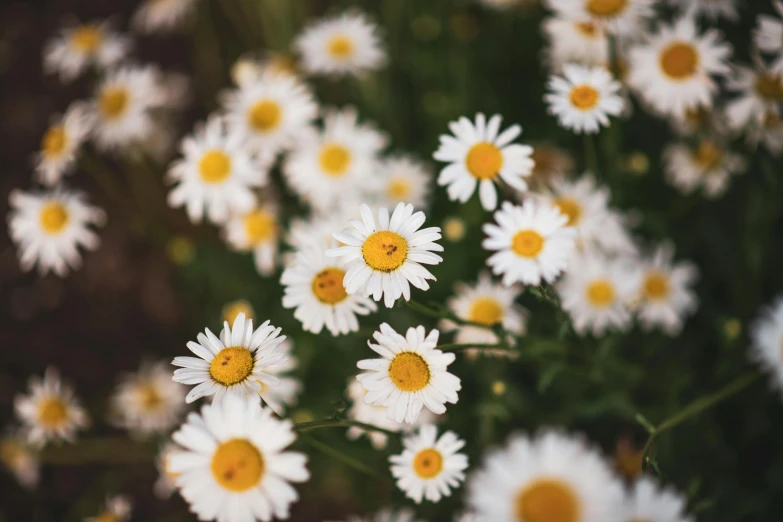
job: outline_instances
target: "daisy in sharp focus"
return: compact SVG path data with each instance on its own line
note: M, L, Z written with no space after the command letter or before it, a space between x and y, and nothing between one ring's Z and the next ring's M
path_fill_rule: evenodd
M686 16L696 17L702 16L714 23L721 18L734 22L738 21L739 15L737 4L737 0L667 0L670 5L679 9Z
M713 105L713 98L718 89L714 76L730 73L728 59L732 52L731 45L722 41L721 33L714 29L710 29L700 35L692 18L685 17L678 20L672 25L661 24L656 32L644 42L631 48L629 52L629 70L627 82L646 104L663 115L683 117L687 110L702 106L709 107Z
M39 448L50 441L64 441L73 442L77 431L86 428L89 424L89 418L87 412L82 407L70 387L62 382L57 371L51 367L46 370L43 378L31 377L29 381L29 387L30 391L28 395L17 395L14 400L14 406L17 417L22 424L29 443Z
M401 296L410 301L410 285L425 291L429 289L427 281L436 279L422 264L436 265L442 262L442 258L433 252L443 252L443 247L435 242L441 239L440 227L421 228L426 218L422 211L414 212L413 206L399 203L390 217L386 207L379 208L377 224L368 206L363 204L360 208L362 220L351 220L352 227L332 236L344 246L325 251L328 257L342 258L347 269L343 282L346 292L353 295L359 291L379 302L382 296L387 308L391 308Z
M751 334L752 339L751 356L771 378L773 386L783 395L783 296L778 296L772 304L761 311L759 316L752 325Z
M294 45L301 57L303 70L306 74L335 76L350 75L358 75L382 67L387 60L378 32L378 28L362 14L357 12L347 12L334 17L319 19L307 26L297 38Z
M686 514L688 501L687 497L672 489L659 487L654 480L648 477L642 477L637 480L628 494L625 501L626 513L626 521L677 522L693 522L695 519Z
M728 79L726 86L729 91L734 92L739 95L727 104L726 110L729 126L735 130L742 130L753 123L762 122L770 113L780 117L783 103L783 72L775 72L770 69L758 59L755 59L754 68L735 66L735 75Z
M715 198L723 194L726 190L730 182L731 176L744 172L747 163L742 156L727 149L728 145L708 138L703 138L694 146L682 143L668 145L663 152L663 158L667 181L685 195L689 194L700 188L706 197Z
M113 31L110 23L104 21L64 27L59 34L47 42L44 51L44 70L50 74L59 74L63 82L72 80L84 72L89 66L95 66L106 69L117 64L129 54L131 47L131 42L128 38Z
M278 420L270 409L262 408L257 397L241 397L230 395L223 401L203 406L200 414L191 413L187 421L171 438L184 449L170 455L170 470L177 474L176 483L181 494L199 519L223 522L288 519L291 504L300 498L291 484L304 482L311 478L306 466L307 458L303 453L284 450L297 439L291 420Z
M397 487L418 504L424 499L434 502L439 502L441 498L450 496L452 488L457 488L465 478L464 470L469 466L467 456L458 452L465 446L465 441L459 438L454 432L448 431L438 437L436 426L429 424L420 427L418 433L402 437L403 453L389 457L391 474L397 481Z
M601 455L578 438L553 431L546 431L533 438L517 435L511 437L504 448L490 451L485 457L482 467L469 478L467 501L468 507L485 520L495 522L628 522L621 508L624 500L623 488Z
M633 36L642 28L645 21L655 15L654 7L656 0L545 0L545 5L557 13L559 17L576 19L582 21L589 21L604 28L611 33L627 36Z
M286 363L287 357L279 346L287 337L279 335L281 330L270 325L268 320L254 330L252 320L247 320L243 314L239 314L231 327L226 321L219 339L207 328L204 334L198 333L197 338L198 342L188 342L187 347L199 357L176 357L171 364L181 368L174 371L173 380L188 385L198 385L187 394L185 401L189 403L201 397L214 395L215 402L228 395L248 396L262 392L264 385L277 386L280 379L270 373L269 369Z
M132 22L133 27L138 31L142 33L162 33L169 32L181 28L187 20L193 14L197 0L144 0L142 4L137 8L133 15Z
M368 392L363 399L365 403L377 406L387 406L387 417L397 422L412 423L416 421L423 406L439 415L446 411L445 403L457 404L458 398L457 392L461 389L460 379L447 371L447 367L456 359L454 353L445 353L437 349L439 331L434 329L427 335L423 326L408 329L405 337L397 333L387 323L382 323L379 330L372 335L378 344L368 342L368 346L382 358L361 360L356 367L367 372L358 375L357 379Z
M126 522L130 519L132 508L132 504L126 496L122 495L115 495L107 498L104 508L98 516L86 518L84 522Z
M440 147L433 153L433 158L450 164L441 170L437 180L438 185L446 187L450 200L465 203L474 193L478 184L482 207L486 210L494 210L497 206L497 191L495 184L501 180L516 190L524 192L528 189L527 184L523 178L530 175L534 165L530 157L533 151L530 146L512 143L522 132L520 125L513 125L500 133L502 117L494 114L488 121L482 113L478 113L473 124L466 116L448 124L453 135L440 135Z
M416 208L426 208L433 176L429 169L422 163L417 160L405 155L397 155L380 160L379 167L381 180L375 194L369 194L372 199L377 199L379 204L391 208L402 202L411 204Z
M566 64L578 64L588 66L600 66L609 62L609 51L608 38L606 32L600 25L588 20L579 20L557 16L546 17L542 24L542 29L549 42L549 47L545 50L551 68L558 71Z
M183 139L181 149L183 157L172 164L168 176L176 185L168 195L168 204L174 207L185 206L191 222L201 222L205 213L212 223L225 223L233 213L248 213L256 206L257 200L252 189L263 186L267 180L267 169L261 160L250 151L242 133L228 128L225 120L219 116L213 116L202 126L197 126L193 134Z
M91 227L102 225L106 219L103 210L88 205L83 194L59 189L40 193L26 192L14 189L9 193L9 201L11 209L8 217L9 234L18 248L20 264L23 270L30 270L36 265L41 276L51 271L62 277L70 270L80 267L82 261L78 249L82 247L89 250L95 250L99 244L99 237L92 231Z
M540 285L542 280L551 283L565 270L575 246L576 229L567 226L568 217L560 212L556 207L531 200L518 207L506 201L493 217L497 223L488 223L483 225L482 229L488 236L481 242L484 250L495 251L487 260L487 264L495 275L502 275L502 285L510 286L517 282L533 285Z
M757 48L764 53L773 55L773 60L772 70L783 73L783 1L779 0L772 0L772 5L778 17L762 14L757 17L757 23L753 33L753 41Z
M278 263L278 254L281 226L278 220L277 206L273 203L264 202L250 212L233 214L224 227L223 235L228 244L234 249L240 251L253 251L254 264L259 274L263 276L269 276L273 274Z
M40 464L37 451L28 444L26 436L23 430L17 429L10 429L0 439L0 462L14 477L20 485L27 489L33 489L38 485L40 478Z
M622 113L624 106L623 98L618 94L621 86L604 67L587 67L570 64L563 67L563 76L554 76L549 79L548 92L544 98L549 107L549 113L557 115L560 125L577 133L597 133L602 126L609 127L609 116L617 116Z
M286 409L295 405L302 390L302 382L298 379L287 374L298 367L298 360L293 354L293 345L288 338L279 346L279 352L288 358L281 364L267 368L267 373L276 376L279 381L277 385L273 386L261 383L261 389L259 393L263 403L279 415L285 413Z
M74 102L69 106L64 115L56 117L52 122L42 137L40 149L36 156L36 179L45 186L52 186L57 184L65 174L69 173L73 168L78 151L92 129L92 122L87 107L81 102Z

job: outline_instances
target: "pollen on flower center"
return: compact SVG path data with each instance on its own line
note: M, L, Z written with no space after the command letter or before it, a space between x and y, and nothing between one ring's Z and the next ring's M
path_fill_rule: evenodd
M345 271L339 268L331 267L318 272L313 279L312 284L312 290L317 299L323 303L328 304L335 304L341 302L347 297L347 293L344 287L343 282Z
M618 15L624 11L627 5L627 0L587 0L586 8L592 15L609 17Z
M257 209L244 216L244 225L246 234L249 242L254 245L262 243L274 238L276 234L276 230L277 226L275 216L269 212L261 209Z
M599 92L593 87L586 84L574 86L570 93L569 98L572 105L580 110L589 110L595 107L599 100Z
M219 150L214 149L205 153L200 160L198 166L200 178L207 183L219 183L227 179L231 170L231 158L226 154Z
M48 158L51 158L59 156L65 148L67 143L67 135L63 125L55 125L49 128L42 139L41 148L43 155Z
M425 360L419 354L412 352L401 352L394 357L389 366L388 373L390 378L399 390L410 392L414 392L423 389L429 383L430 377L430 372L429 367Z
M590 283L586 289L586 296L589 303L596 307L602 308L611 305L615 298L615 292L614 287L611 282L607 280L600 279Z
M44 232L50 235L55 235L61 233L67 225L70 219L69 214L65 206L57 202L48 202L41 209L39 217L40 225Z
M766 100L776 102L783 102L783 76L774 74L760 74L756 77L755 88L759 95Z
M77 50L87 54L93 54L98 48L102 38L102 34L100 28L94 25L84 25L75 29L71 36L71 44Z
M492 326L501 322L504 314L504 308L496 299L489 297L475 299L471 306L468 319L473 322L489 326Z
M101 93L99 97L98 104L100 111L106 119L112 120L120 117L125 111L128 105L129 93L124 87L106 87Z
M155 410L163 404L163 398L158 389L153 383L145 383L139 387L137 391L139 402L144 409L149 410Z
M487 179L493 179L497 176L503 165L503 156L499 148L492 143L484 142L479 142L472 146L466 157L466 166L471 175L480 180Z
M389 272L397 269L404 263L407 257L408 249L408 243L402 236L394 232L388 231L379 231L370 235L365 241L362 247L363 258L369 267L377 271Z
M581 518L581 509L579 500L571 487L564 482L554 479L540 479L527 486L516 497L516 517L519 522L578 522Z
M323 146L319 156L319 163L322 170L327 174L334 177L339 177L344 175L350 165L352 160L350 151L345 147L339 144L332 143Z
M246 439L240 438L234 438L219 444L213 455L211 463L211 470L214 478L220 486L231 491L238 492L246 491L259 483L265 471L265 464L264 459L259 450L250 442Z
M254 360L252 352L248 348L242 347L229 347L221 350L213 359L210 365L210 375L216 381L226 386L230 386L244 381L252 372L254 365Z
M406 200L410 192L410 184L407 180L403 179L392 179L387 186L387 193L389 197L399 201Z
M578 223L581 217L582 211L581 205L575 200L571 198L561 198L555 201L555 204L561 212L568 217L567 226L573 226Z
M248 120L252 128L259 132L268 132L278 127L282 118L282 111L280 105L275 101L264 99L254 104L248 112Z
M660 55L660 67L667 76L675 80L683 80L693 76L696 73L699 62L699 56L692 44L685 42L674 42L665 48Z
M669 293L669 282L668 278L665 274L658 272L653 272L646 275L643 285L643 294L647 299L654 300L661 300L666 298Z
M720 164L724 153L712 142L708 140L702 140L699 144L698 148L693 152L693 156L696 163L706 171L711 171Z
M354 44L352 40L344 36L336 36L329 41L327 48L329 53L333 58L340 59L346 59L354 54Z
M418 476L424 479L430 479L438 475L441 471L443 467L443 458L440 452L433 448L429 448L419 451L415 456L413 462L413 469Z
M63 400L56 396L50 396L41 400L38 406L38 420L44 427L51 428L56 428L64 424L67 420L67 406Z
M533 230L523 230L516 233L512 239L511 249L518 255L522 257L532 258L537 256L543 248L544 240L542 236L537 232Z

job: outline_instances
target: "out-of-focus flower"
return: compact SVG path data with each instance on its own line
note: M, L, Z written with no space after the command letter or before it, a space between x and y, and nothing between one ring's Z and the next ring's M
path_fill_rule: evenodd
M773 384L783 395L783 352L781 348L783 344L783 296L779 296L771 305L763 310L751 328L752 344L751 357L770 375Z
M547 143L535 143L533 146L533 152L531 158L534 162L534 166L529 181L534 190L539 190L548 186L551 180L566 176L571 173L574 167L574 162L572 156L566 151Z
M654 480L648 477L643 477L638 479L627 496L626 501L626 521L642 520L674 522L693 522L694 519L686 514L687 504L687 498L678 492L670 488L660 488Z
M756 47L762 52L773 55L774 62L772 68L774 71L783 73L783 1L779 0L773 0L772 4L778 16L774 17L763 14L758 16L757 23L753 36Z
M552 76L548 84L549 91L544 98L549 107L549 112L557 116L560 125L577 133L597 133L601 127L609 127L609 116L617 116L622 113L624 106L623 98L618 94L622 86L602 67L587 67L576 65L565 65L563 72L564 76Z
M165 499L169 498L176 489L176 478L180 475L170 470L170 456L183 449L172 442L167 442L161 449L156 459L156 466L159 472L159 476L153 487L155 493L158 498Z
M223 321L233 324L239 314L244 313L247 319L255 320L255 313L251 304L247 301L243 299L237 299L239 300L232 301L225 304L222 310L222 317Z
M376 200L379 205L386 206L390 208L401 202L410 204L419 209L426 208L432 179L432 174L427 167L417 160L405 155L397 155L380 160L378 168L382 179L375 194L370 193L369 198Z
M625 36L635 36L642 27L644 22L655 14L654 9L655 0L545 0L545 5L557 13L559 17L575 19L581 21L589 21L604 28L609 32Z
M737 8L737 0L668 0L669 4L681 10L685 16L697 17L702 16L714 22L722 17L733 22L739 21L739 14Z
M458 217L453 216L445 219L443 223L443 235L448 241L455 242L459 241L464 238L466 231L465 221Z
M232 248L241 251L252 251L256 270L263 276L269 276L273 274L277 265L280 236L280 225L278 221L277 205L273 203L263 203L249 212L234 214L226 224L223 233L225 239Z
M113 31L110 24L105 21L64 27L57 36L53 37L46 45L44 52L44 70L51 74L59 74L63 82L72 80L84 72L89 66L94 66L104 69L114 66L127 57L131 48L131 43L129 39Z
M664 150L663 157L667 180L683 194L690 194L700 187L707 198L715 198L723 194L728 187L731 176L745 172L746 162L743 157L728 150L726 144L711 139L705 138L698 142L695 147L682 143L668 145Z
M756 122L752 122L746 130L747 140L750 145L755 147L761 144L773 155L779 155L783 149L783 119L780 114L774 111L770 111L765 114L761 121Z
M271 386L261 383L261 389L259 393L264 404L270 408L279 415L282 415L288 407L294 406L302 389L302 382L298 379L289 375L283 375L294 370L298 367L298 360L293 354L293 345L288 338L280 344L279 352L288 357L286 361L279 365L273 366L267 369L268 374L277 376L279 381L277 385Z
M197 0L144 0L142 4L137 8L133 15L132 23L134 28L141 33L163 33L172 31L182 27L187 20L193 13L195 6Z
M586 19L582 20L553 16L545 19L542 25L542 29L549 42L549 46L546 51L550 67L557 72L566 64L579 64L589 66L600 66L606 64L609 60L609 46L607 33L600 25Z
M132 509L132 505L128 497L121 495L107 497L105 507L101 513L94 517L85 518L85 522L127 522L130 518Z
M751 124L763 122L770 114L780 117L780 107L783 102L783 71L775 72L766 67L760 60L756 60L755 68L741 67L735 67L736 74L727 81L727 88L739 95L726 105L726 113L730 127L736 130L742 130Z
M92 129L92 120L85 104L81 102L74 102L69 106L64 115L55 117L42 137L40 149L36 156L36 176L39 182L47 186L57 185L63 176L72 170L78 151Z
M21 429L16 429L8 430L5 435L0 438L0 461L22 486L28 489L36 488L40 478L40 464L36 450L28 445L26 434Z

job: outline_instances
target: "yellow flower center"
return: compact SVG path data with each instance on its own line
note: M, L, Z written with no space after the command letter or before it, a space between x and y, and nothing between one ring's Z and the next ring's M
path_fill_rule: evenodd
M669 281L667 275L660 272L652 272L646 275L642 288L644 297L651 300L661 300L666 298L669 293Z
M330 56L336 59L346 59L350 57L354 54L355 47L352 40L345 36L336 36L329 41L328 44L327 49Z
M602 279L600 279L590 283L587 287L586 292L586 296L589 303L595 307L604 308L612 304L615 298L615 294L614 287L610 281Z
M13 469L21 464L28 455L28 452L24 446L15 440L11 439L5 439L0 444L0 460L8 467Z
M571 198L562 198L555 201L556 205L560 211L562 213L568 217L567 226L573 226L578 223L581 217L582 211L581 205L575 200Z
M94 25L84 25L75 29L71 36L71 44L74 48L83 53L90 54L94 53L98 48L102 39L102 33L99 27Z
M428 448L417 453L413 461L413 469L418 476L424 479L430 479L436 477L441 471L443 467L443 458L440 452L433 448Z
M232 325L239 314L244 313L247 319L253 319L254 313L252 306L247 301L241 300L237 300L226 305L223 309L223 320Z
M137 391L139 402L143 409L148 410L155 410L159 408L163 405L163 397L154 383L149 382L140 385Z
M258 102L252 106L248 113L248 121L251 127L255 130L262 133L271 131L278 127L282 118L282 111L280 106L277 102L266 99Z
M516 497L516 517L519 522L578 522L581 517L581 509L579 499L571 487L563 482L555 479L540 479L527 486Z
M99 97L98 106L100 111L106 119L111 120L121 117L127 107L129 99L129 93L124 87L108 87L103 89Z
M724 153L712 142L708 140L702 140L699 144L698 148L693 152L693 157L695 162L706 171L711 171L720 164Z
M574 86L570 93L569 98L572 105L578 109L583 111L592 109L596 106L599 100L599 93L592 85L583 84L581 85Z
M40 225L44 232L50 235L56 235L62 232L66 227L70 219L69 214L65 206L57 202L48 202L41 209L39 217Z
M64 401L59 397L55 396L50 396L41 400L38 406L38 421L46 428L58 428L67 422L68 416L68 408Z
M244 217L244 221L245 231L249 242L255 245L269 241L276 237L277 224L274 214L261 209L258 209L251 212Z
M778 102L783 102L783 76L772 74L762 74L757 75L755 86L756 90L761 97L769 101Z
M469 314L469 320L473 322L489 326L492 326L501 322L504 314L504 307L495 299L490 297L478 298L472 303Z
M199 161L199 173L200 177L204 182L212 184L223 182L229 177L231 169L231 158L225 153L217 149L213 149L205 153Z
M664 73L670 78L674 80L683 80L693 76L697 70L699 62L699 56L692 44L685 42L674 42L666 47L662 52L660 56L660 66Z
M317 299L324 304L335 304L341 302L347 297L347 293L344 287L343 282L345 271L339 268L331 267L323 270L316 274L312 282L312 290Z
M59 156L65 148L67 143L67 137L65 129L63 125L54 125L48 129L42 139L41 148L44 157L49 158L53 158Z
M363 258L369 267L375 270L386 272L390 272L400 267L405 261L407 257L408 247L407 241L400 235L394 232L388 231L379 231L370 235L365 241L362 247Z
M105 512L94 518L95 522L120 522L120 519L114 514L110 512Z
M211 463L211 469L213 476L218 484L225 489L236 492L243 492L259 484L265 469L264 459L259 450L248 440L241 438L234 438L219 444L213 455Z
M609 17L616 16L623 12L626 8L627 4L627 0L587 0L586 4L586 8L588 12L595 16Z
M492 179L496 177L503 165L503 156L499 148L493 144L486 142L479 142L472 146L466 157L466 166L471 175L478 179Z
M410 392L414 392L423 389L429 383L430 377L430 372L429 367L425 360L418 354L413 352L401 352L394 357L389 366L388 373L390 378L399 390Z
M512 239L511 249L518 255L522 257L533 258L537 256L541 251L543 249L544 241L543 237L537 232L533 230L523 230L516 233Z
M403 201L407 199L411 191L410 183L406 179L398 178L390 180L387 186L387 195L391 198L398 201Z
M350 165L352 160L350 151L345 147L339 144L327 144L322 149L319 156L319 163L322 170L327 174L334 177L340 177L345 174Z
M230 386L242 382L252 373L254 366L254 360L252 352L248 348L242 347L229 347L221 350L213 359L210 365L210 375L216 381L226 386Z

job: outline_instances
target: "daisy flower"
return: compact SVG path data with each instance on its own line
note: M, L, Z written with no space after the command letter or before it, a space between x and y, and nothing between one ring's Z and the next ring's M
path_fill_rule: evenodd
M129 430L136 435L143 437L169 432L180 420L185 410L185 388L180 384L172 381L170 369L162 362L155 363L143 363L138 372L123 376L111 400L111 422L121 428Z
M565 64L579 64L589 66L600 66L609 62L609 52L608 37L605 30L599 25L588 20L579 20L555 16L546 18L542 24L542 29L549 42L546 54L552 69L560 71Z
M269 52L265 52L260 55L257 53L249 53L242 56L232 65L231 72L231 77L234 84L239 87L242 87L256 83L265 75L270 74L296 77L297 73L297 67L295 59L288 55Z
M197 126L194 133L184 139L181 146L182 158L174 162L168 173L169 179L177 183L168 196L169 205L176 207L185 206L191 222L200 222L205 214L215 223L225 223L232 213L247 213L255 208L257 201L252 189L263 186L267 180L267 170L260 160L249 151L245 138L239 131L228 129L224 119L215 115L202 126Z
M377 226L369 207L363 203L360 207L362 221L351 220L352 229L344 229L342 233L336 233L332 236L344 246L325 251L328 257L342 258L347 269L343 282L346 292L351 295L361 291L364 296L371 296L378 302L383 296L386 307L391 308L401 296L410 301L410 285L425 291L429 289L428 279L436 279L422 264L436 265L442 262L442 258L433 252L442 252L444 247L434 242L441 239L440 227L430 227L419 230L426 218L422 211L414 212L413 206L399 203L391 216L385 206L379 209Z
M7 431L7 433L0 439L0 462L14 477L20 485L27 489L32 489L36 487L39 482L40 476L40 464L37 452L33 448L29 446L24 431L17 429Z
M45 186L55 186L61 179L63 175L70 172L73 168L78 151L92 129L92 121L86 106L80 102L70 104L64 115L55 117L43 136L41 142L40 149L36 156L36 179Z
M98 515L94 517L88 517L84 522L126 522L130 519L132 506L128 498L122 495L115 495L107 498L103 511Z
M161 499L168 499L176 489L176 480L180 473L171 472L170 465L170 460L171 456L178 452L183 451L181 447L171 442L166 442L158 453L155 463L159 474L158 478L153 487L155 495Z
M737 0L668 0L668 4L681 10L685 16L694 17L702 16L714 22L722 17L733 22L739 21L739 14L737 8Z
M495 251L487 260L487 264L495 275L502 275L502 285L510 286L517 282L532 285L540 285L542 280L551 284L566 267L575 247L576 229L567 226L568 218L555 207L530 200L522 206L515 206L508 202L504 202L500 210L494 213L495 223L484 224L482 229L488 236L482 243L484 250Z
M182 27L184 23L193 13L196 4L196 0L144 0L142 4L137 8L133 15L132 22L133 27L139 32L148 34L157 32L162 33L169 32Z
M761 144L773 155L778 156L783 150L783 118L773 110L764 115L760 122L752 123L746 130L748 142L753 148Z
M378 154L386 145L387 137L369 124L358 124L358 114L354 108L350 107L338 111L329 110L325 113L323 130L304 132L284 162L283 171L290 188L318 211L327 213L344 204L346 197L355 198L381 182L373 173L377 171Z
M276 205L269 203L262 203L256 208L245 213L234 214L225 225L223 233L224 238L233 249L240 251L252 251L256 269L261 276L269 276L273 274L277 265L279 236L280 232Z
M306 466L307 457L300 452L285 451L296 439L292 421L275 419L271 410L262 408L257 397L241 397L230 395L224 401L202 406L201 414L191 413L187 421L173 436L173 440L185 449L170 456L170 470L177 474L176 482L180 492L200 520L213 520L223 522L285 519L289 517L290 504L298 500L298 494L290 483L306 482L310 476Z
M621 508L624 498L623 489L600 454L578 438L552 431L546 431L533 438L512 435L505 448L488 452L482 467L469 479L467 501L468 507L485 520L496 522L518 521L531 522L627 522Z
M783 344L783 296L779 296L772 305L763 310L752 326L751 333L752 341L751 356L765 371L771 375L774 385L783 394L783 352L781 348Z
M627 36L634 36L640 29L643 22L655 15L654 8L655 0L545 0L544 4L559 16L584 21L588 21L604 28L609 32Z
M452 488L457 488L465 478L464 471L468 466L467 456L458 452L465 446L465 441L459 438L454 432L448 431L438 437L436 426L430 424L421 426L418 433L402 438L403 450L402 454L389 456L391 475L397 479L397 487L418 504L424 499L434 502L439 502L441 498L450 496Z
M104 21L64 27L59 34L46 43L43 55L45 72L52 74L59 74L63 81L73 80L91 66L107 69L117 64L129 54L131 47L131 41L126 37L112 31L110 23Z
M429 169L425 165L409 156L398 155L381 160L378 165L381 178L379 185L379 192L375 195L380 205L392 207L401 202L412 204L416 208L426 208L429 194L432 175Z
M687 503L687 498L670 488L660 488L651 478L643 477L636 481L626 498L626 520L632 521L641 520L668 522L693 522L694 518L686 515Z
M29 443L37 447L41 447L49 441L74 441L77 430L86 428L89 424L89 418L87 413L82 407L70 387L62 382L57 371L51 367L46 370L43 380L34 376L29 379L29 395L17 395L14 400L15 413L23 425Z
M26 271L32 269L37 263L38 271L42 276L50 271L62 277L71 269L77 269L81 264L81 257L78 251L79 246L93 251L99 246L99 238L89 227L102 225L105 220L105 213L96 207L88 206L82 193L57 189L40 193L26 192L14 189L9 193L9 202L11 209L8 219L9 225L9 234L18 248L21 267Z
M552 76L548 83L549 91L544 98L548 105L549 112L557 117L560 125L579 134L583 132L588 134L597 133L602 126L609 127L609 116L617 116L622 113L624 106L623 98L618 94L621 86L606 69L599 67L588 67L570 64L564 67L563 76Z
M450 200L465 203L473 194L479 184L479 194L482 206L486 210L494 210L497 205L497 193L495 185L500 179L513 188L523 192L527 190L527 184L523 178L529 176L534 165L530 157L534 149L528 146L512 143L522 132L520 125L514 125L499 133L502 119L501 115L493 115L488 122L482 113L478 113L473 124L466 116L448 124L453 135L440 135L440 147L433 153L433 158L450 164L441 170L437 182L441 186L446 186Z
M728 79L726 87L739 95L726 105L726 113L730 127L736 130L741 130L753 123L763 121L770 114L780 115L780 107L783 102L783 72L774 72L764 65L760 60L756 60L755 68L741 67L735 67L736 74Z
M343 284L347 269L345 260L326 257L325 250L330 246L337 246L333 240L327 243L314 240L312 244L297 251L295 259L282 274L281 281L285 293L282 302L284 308L295 308L294 317L301 322L304 330L318 334L325 327L335 336L359 330L358 315L367 315L377 310L376 304L368 297L357 294L348 294Z
M334 241L332 235L335 230L342 230L346 222L361 217L358 209L360 204L352 205L347 204L337 209L334 213L322 214L318 212L313 212L307 217L293 217L289 223L285 239L286 243L296 251L308 248L312 248L314 244L330 243ZM294 261L292 256L290 262Z
M765 53L774 55L774 61L772 69L778 72L783 72L783 1L779 0L772 0L772 5L777 14L777 17L770 16L765 14L758 15L757 20L757 25L754 29L753 36L754 43L759 50Z
M190 403L201 397L214 395L215 402L229 395L243 396L254 395L263 390L263 385L276 386L279 382L279 378L273 375L274 367L285 363L287 359L279 345L287 338L279 335L281 329L273 327L266 321L254 331L252 320L248 320L240 313L231 327L226 321L219 339L207 328L204 334L198 334L197 338L198 342L188 342L187 347L199 357L176 357L171 364L181 368L174 371L173 381L189 385L198 384L186 395L186 402Z
M702 106L710 107L718 87L712 76L727 74L730 70L727 61L732 51L731 46L723 41L719 32L713 28L699 35L693 18L684 17L669 25L662 24L658 29L645 43L632 47L629 53L630 68L627 81L646 104L664 115L682 117L687 110Z
M547 187L552 180L572 172L574 165L573 159L569 153L559 148L547 143L537 143L533 145L533 151L531 158L534 162L534 166L529 181L534 188L539 189Z
M294 46L302 58L302 68L305 73L313 75L327 75L331 76L358 75L368 71L377 70L385 64L386 58L378 32L378 28L362 14L357 12L349 12L333 17L320 19L310 24L296 39Z
M664 243L657 247L650 258L641 260L639 269L641 273L639 290L640 298L636 311L643 326L648 329L659 327L672 336L677 335L682 329L685 317L693 313L698 305L698 300L692 287L699 275L697 267L689 262L672 263L674 251L672 244Z
M387 417L397 422L414 423L424 405L436 415L446 412L445 402L456 404L458 397L457 393L461 388L460 379L447 371L447 367L456 359L454 353L444 353L436 348L439 335L438 330L433 329L425 338L425 330L423 326L408 329L405 337L397 333L387 323L382 323L379 330L372 335L378 344L368 342L368 346L382 358L361 360L357 364L358 369L367 370L356 378L368 392L363 399L365 403L377 406L387 406Z
M715 198L723 194L729 185L731 176L744 172L746 163L743 157L726 149L726 145L704 137L695 147L681 143L668 145L664 150L663 157L667 180L682 193L688 195L700 187L707 198Z
M247 136L249 146L254 149L272 155L292 147L296 140L317 116L318 106L309 88L294 76L270 73L262 74L253 81L242 82L238 88L224 95L224 107L228 124L232 129L239 130Z
M288 375L282 375L295 370L298 366L298 360L292 354L293 344L287 339L280 344L279 351L282 355L286 356L287 360L281 364L267 369L268 373L277 377L279 381L277 385L271 386L261 383L261 388L259 394L263 402L278 415L282 415L287 408L295 405L302 388L302 384L300 380Z
M561 300L563 309L569 313L575 330L578 334L583 335L589 332L599 337L609 330L624 331L630 327L632 318L629 306L636 295L638 288L638 279L635 271L631 269L629 261L623 259L611 260L593 252L573 258L571 262L574 269L567 271L565 276L556 287Z

